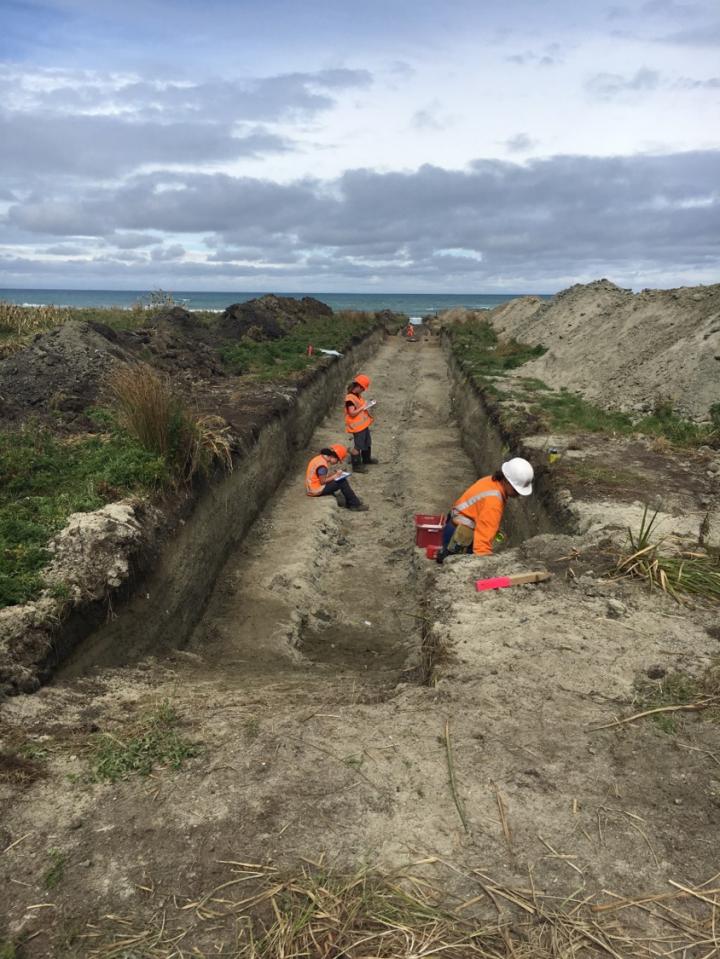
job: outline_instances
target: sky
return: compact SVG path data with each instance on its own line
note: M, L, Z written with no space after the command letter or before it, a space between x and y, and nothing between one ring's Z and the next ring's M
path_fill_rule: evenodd
M587 4L563 0L203 0L0 0L0 288L350 292L552 292L601 277L634 289L720 282L720 4L715 0L636 0Z

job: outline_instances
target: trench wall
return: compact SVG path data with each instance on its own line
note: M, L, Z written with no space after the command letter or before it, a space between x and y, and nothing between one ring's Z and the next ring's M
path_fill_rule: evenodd
M452 410L459 427L463 447L475 466L479 477L494 472L502 461L512 456L523 456L532 462L535 472L534 494L529 497L518 497L504 515L503 526L508 536L508 545L513 546L534 535L551 532L572 532L572 520L566 509L557 502L545 464L538 461L538 451L523 448L522 441L510 434L502 424L499 408L490 404L474 381L462 368L452 351L449 339L444 337L443 342L451 377L451 394Z
M218 575L230 552L237 547L285 476L290 459L308 443L316 427L334 404L361 363L374 353L386 336L383 328L369 334L341 358L321 370L290 400L287 409L261 429L257 437L248 447L233 471L208 486L192 511L161 549L152 569L136 579L130 597L119 606L108 621L83 629L81 623L69 623L64 636L58 636L44 672L46 678L62 665L63 676L82 674L87 666L101 659L105 665L121 665L141 653L165 646L180 647L187 641L203 612Z

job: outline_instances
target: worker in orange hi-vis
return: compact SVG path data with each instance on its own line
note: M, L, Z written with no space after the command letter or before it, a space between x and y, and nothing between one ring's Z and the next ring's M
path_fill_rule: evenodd
M348 481L348 474L342 470L341 464L346 459L348 452L347 448L340 443L320 450L319 454L313 457L307 465L305 482L307 496L319 496L339 494L342 499L338 499L338 505L345 506L352 511L368 511L368 506L362 503L353 490Z
M371 381L369 377L359 373L349 385L347 394L345 398L345 424L351 446L351 459L353 470L357 472L365 472L366 464L377 464L379 460L372 458L372 440L370 428L375 420L370 411L376 404L374 400L364 400L361 395L369 388Z
M492 553L493 542L499 530L507 500L519 496L531 495L534 476L533 468L527 460L517 457L506 461L494 474L480 478L460 496L451 509L443 533L443 545L436 555L436 561L441 564L447 556L462 553L472 553L476 555L488 555Z

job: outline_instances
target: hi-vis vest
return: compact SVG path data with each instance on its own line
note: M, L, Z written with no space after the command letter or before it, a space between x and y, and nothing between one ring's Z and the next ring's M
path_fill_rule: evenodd
M371 426L374 420L367 409L364 400L354 394L348 393L345 399L345 423L347 432L352 433L358 433ZM348 410L348 404L352 407Z
M468 489L452 507L451 516L454 523L467 526L474 531L473 544L473 553L482 555L491 553L493 541L498 531L504 510L506 497L501 483L493 480L490 475L480 479Z
M323 486L318 475L318 469L322 467L329 468L329 463L326 457L321 454L314 457L309 463L306 472L306 477L305 482L307 494L313 496L321 495L323 491Z

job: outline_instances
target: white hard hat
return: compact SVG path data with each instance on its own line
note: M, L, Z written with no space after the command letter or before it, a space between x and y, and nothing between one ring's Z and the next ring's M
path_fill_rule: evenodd
M501 470L505 478L516 491L519 495L526 496L532 494L532 486L534 475L533 467L528 461L522 458L516 457L502 464Z

